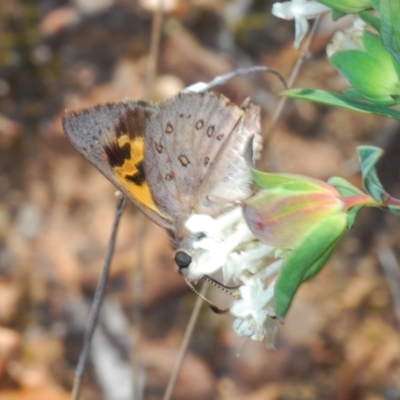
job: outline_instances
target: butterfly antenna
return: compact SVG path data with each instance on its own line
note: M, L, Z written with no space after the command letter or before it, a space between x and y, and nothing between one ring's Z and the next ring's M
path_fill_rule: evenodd
M209 306L211 310L217 314L221 314L226 313L229 311L229 307L228 309L220 309L209 300L202 295L193 285L187 278L183 277L189 288L191 288L194 293L203 301ZM213 283L212 281L209 282Z
M208 275L204 275L203 278L207 280L209 282L216 287L220 289L226 293L236 298L240 295L239 294L238 292L232 292L232 290L237 290L240 286L241 285L233 286L227 286L216 280Z

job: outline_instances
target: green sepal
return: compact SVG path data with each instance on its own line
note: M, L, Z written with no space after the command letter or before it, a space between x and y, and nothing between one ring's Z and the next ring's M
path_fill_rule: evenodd
M389 205L388 208L390 212L391 212L395 215L399 217L400 217L400 206L397 206Z
M363 44L366 52L378 60L381 60L386 62L391 63L391 57L383 45L381 37L377 34L368 31L364 31L362 39Z
M393 65L396 72L399 78L400 81L400 64L398 60L394 57L393 58ZM400 53L399 53L398 58L400 54Z
M364 189L377 203L382 203L385 196L385 192L376 172L375 166L383 154L383 150L379 148L372 146L358 146L357 150L360 162L362 175L362 181Z
M335 21L346 15L347 15L347 13L340 11L332 9L332 20Z
M367 114L375 114L391 118L396 120L400 120L400 111L389 107L374 104L370 102L360 100L337 93L320 90L310 89L293 89L282 92L282 96L311 101L326 105L338 107Z
M351 197L364 195L365 193L359 189L343 178L339 177L331 177L328 181L328 183L335 187L343 198ZM356 217L358 213L364 206L356 206L347 211L348 217L348 224L347 228L350 229L353 227Z
M283 189L288 190L293 193L298 191L302 193L307 192L315 193L316 192L320 192L325 189L321 186L321 181L306 176L294 174L274 173L269 173L260 171L253 168L251 170L253 179L257 185L264 189L274 189L279 188Z
M352 229L353 226L355 222L357 216L359 212L363 207L364 206L357 206L353 207L347 211L348 218L348 222L347 227L349 230Z
M381 17L381 34L383 43L385 47L396 60L400 64L400 1L396 0L381 0L379 6L379 10Z
M367 11L363 11L359 13L359 17L366 23L373 28L378 32L380 32L381 27L381 23L379 18L372 14L371 12Z
M363 185L366 191L377 203L386 204L390 212L391 212L395 215L400 217L400 205L392 204L387 204L388 198L391 198L384 189L378 177L375 166L383 154L383 150L373 146L359 146L357 149L361 165Z
M380 4L380 0L371 0L371 3L374 9L378 12L379 12Z
M364 195L365 193L359 189L343 178L334 176L330 178L327 182L328 183L336 188L342 197L351 197L360 195Z
M293 299L299 287L303 281L315 275L323 267L345 231L346 223L346 214L342 214L342 221L338 220L339 216L335 215L325 219L312 230L306 238L304 238L303 244L293 251L282 267L275 288L275 308L277 317L282 321L285 317L289 309Z
M307 270L303 277L303 282L307 281L307 280L311 279L320 272L320 271L325 265L329 259L332 254L338 243L342 238L345 232L345 230L342 235L337 237L337 239L328 247L327 248L321 258L308 269Z

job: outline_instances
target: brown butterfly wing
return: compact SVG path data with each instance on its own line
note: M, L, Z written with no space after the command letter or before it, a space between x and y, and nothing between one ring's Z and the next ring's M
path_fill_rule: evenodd
M239 122L231 132L228 139L215 158L199 190L198 195L199 200L196 207L196 212L201 213L211 209L213 213L218 214L229 204L233 205L235 202L243 200L249 197L253 191L253 180L244 155L248 148L249 143L252 138L255 152L259 152L261 147L260 124L260 107L250 104L241 110L242 114Z
M63 127L68 138L81 154L96 166L112 183L126 195L147 215L155 222L164 228L173 229L172 221L158 208L153 199L152 194L145 175L144 160L144 136L148 122L152 115L158 111L158 107L142 102L127 101L97 106L86 110L75 112L68 112L63 121Z
M204 94L192 93L183 93L160 105L160 111L153 114L146 127L145 172L151 187L158 190L153 190L154 200L161 210L169 214L176 221L184 222L192 212L216 215L227 206L227 201L232 202L243 199L250 194L251 174L242 157L247 143L250 137L258 134L259 126L259 117L258 108L254 107L243 109L233 104L224 96L209 92Z

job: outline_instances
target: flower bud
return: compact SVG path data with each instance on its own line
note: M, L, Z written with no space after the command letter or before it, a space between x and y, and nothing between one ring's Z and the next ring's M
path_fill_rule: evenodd
M342 201L340 193L332 186L324 182L311 178L285 174L259 174L259 184L267 188L246 201L243 207L244 217L250 229L260 241L281 250L286 250L283 254L285 259L275 286L275 307L277 318L284 319L294 296L301 283L315 275L325 264L347 229L348 219L345 203Z
M345 76L360 95L377 104L388 105L393 105L397 103L400 95L400 65L384 47L380 36L367 31L363 31L362 40L354 39L354 34L352 37L346 32L335 36L333 43L328 50L332 64Z

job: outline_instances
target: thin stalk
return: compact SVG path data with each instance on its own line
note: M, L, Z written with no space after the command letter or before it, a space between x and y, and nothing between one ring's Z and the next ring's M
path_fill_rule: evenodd
M387 205L400 206L400 199L398 199L394 197L387 193L385 193L384 200L384 204Z
M75 376L71 398L71 400L78 400L82 383L82 380L90 350L93 337L98 321L101 307L104 297L106 285L108 279L111 262L115 247L116 238L121 217L125 203L125 196L120 193L119 192L115 208L115 214L110 237L102 271L102 272L97 285L93 303L91 309L85 335L84 343L78 362L76 369Z
M173 390L184 360L189 342L193 333L195 325L199 315L203 301L200 296L198 296L185 332L181 345L178 356L176 361L172 372L164 395L163 400L170 400L172 395ZM208 286L208 282L204 282L199 292L201 296L205 296Z
M143 243L146 232L146 217L142 214L137 216L138 228L138 233L136 237L136 246L138 254L137 262L135 267L133 287L133 301L134 305L133 314L133 323L132 336L133 352L131 355L131 360L133 379L133 398L139 400L143 398L143 379L144 373L138 353L137 349L139 349L141 340L140 328L141 324L142 311L143 277L143 252L144 248ZM159 0L157 10L154 16L152 28L149 54L147 66L147 72L145 85L144 100L148 101L153 99L153 90L154 82L157 70L160 42L163 23L163 0Z
M290 89L293 85L297 78L300 72L302 66L306 59L309 58L309 51L311 44L316 32L321 16L318 16L315 20L312 27L310 33L302 46L300 55L296 63L293 68L287 84L287 88ZM267 131L264 136L264 142L262 155L261 160L268 160L268 155L269 149L268 142L270 141L273 130L282 113L288 98L282 97L279 101L272 118L272 120L268 130Z
M153 90L154 82L156 74L158 62L159 49L161 34L163 23L163 0L159 0L157 10L154 17L151 35L150 50L148 61L147 74L146 79L144 100L152 100L153 96Z
M347 210L348 210L354 207L361 206L372 206L379 207L383 205L378 203L370 196L366 194L362 195L354 196L350 197L342 198L342 201L345 205Z
M400 274L398 266L398 261L394 252L392 248L385 245L378 249L378 258L381 265L387 281L389 289L391 293L393 304L398 326L400 327Z
M142 312L143 280L143 243L146 232L146 219L145 215L141 213L141 214L137 216L138 229L138 233L136 236L136 247L138 256L134 272L133 291L133 320L132 337L133 351L131 355L131 360L133 379L133 398L138 400L142 398L143 392L142 381L143 372L138 350L140 348L141 336L140 332Z

